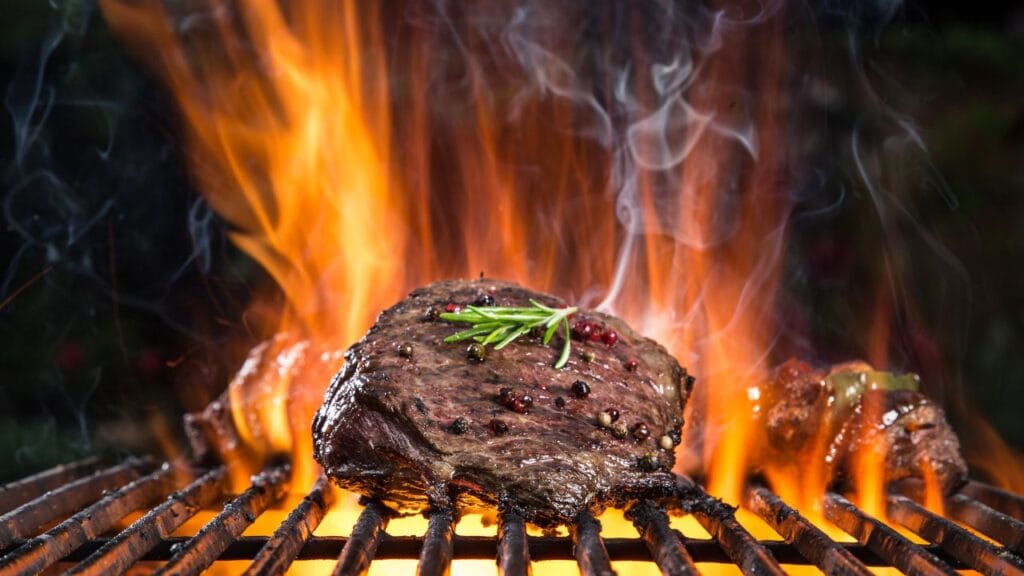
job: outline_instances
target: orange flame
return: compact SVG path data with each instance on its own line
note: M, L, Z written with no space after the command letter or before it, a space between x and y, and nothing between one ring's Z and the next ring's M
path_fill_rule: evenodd
M710 492L739 503L751 451L757 445L749 414L757 408L757 386L767 378L766 357L778 329L774 316L791 201L780 185L791 147L778 145L784 137L781 96L786 74L782 16L714 45L715 57L685 80L691 88L659 102L660 81L641 78L642 66L631 69L643 113L627 107L629 137L610 146L606 136L579 137L581 112L580 81L565 63L582 34L575 22L555 22L550 48L529 47L532 82L508 79L491 68L513 64L482 59L488 39L456 19L442 29L411 26L394 35L396 16L379 2L295 0L208 0L201 13L183 16L157 0L101 0L104 15L122 39L152 65L173 92L181 112L191 172L206 201L232 226L232 240L270 273L286 297L275 338L256 349L230 389L234 423L259 461L282 451L292 455L296 490L308 488L317 469L311 459L310 421L344 349L366 330L376 314L418 284L442 277L488 275L571 296L584 305L598 303L664 344L702 380L690 405L702 412ZM828 479L823 469L768 472L773 484L782 494L813 508ZM672 133L650 122L668 114L684 123L684 145L671 144L678 157L651 168ZM342 496L324 526L351 527L356 501ZM453 65L449 34L458 35L459 67ZM588 131L611 131L612 120L606 116ZM524 99L518 82L529 84L533 97Z
M885 459L890 445L884 432L875 426L865 425L858 432L871 435L871 440L862 442L861 448L852 454L853 466L852 472L855 488L856 504L867 513L877 518L886 518L885 481ZM879 396L865 396L858 409L864 414L863 420L869 423L881 421L884 408L881 404Z
M450 180L461 185L445 191L431 187L439 160L433 148L438 118L429 98L435 37L413 28L401 65L385 55L383 15L377 5L346 1L328 9L311 0L288 4L253 0L237 3L211 2L207 11L186 21L158 2L107 0L101 6L116 31L155 66L176 97L183 116L191 169L207 201L233 226L232 240L267 269L288 298L277 332L289 335L254 360L268 379L249 389L231 386L236 425L260 454L278 450L306 454L308 420L297 424L287 408L297 388L316 405L327 380L295 382L298 342L310 340L316 349L339 350L358 338L377 312L420 282L447 276L474 276L480 272L584 299L606 292L604 305L663 342L703 377L707 415L724 434L707 455L714 491L738 501L747 441L746 406L734 401L763 377L763 360L772 336L771 314L789 202L772 187L784 158L771 146L760 146L752 137L714 133L710 118L736 116L714 89L692 95L692 140L704 143L664 173L675 183L674 198L640 169L629 179L637 197L630 218L647 233L625 233L616 212L616 198L605 193L615 152L569 134L562 124L573 121L576 103L561 99L537 99L521 104L499 95L484 65L470 59L464 78L472 98L465 122L443 127L452 142L442 160L454 166ZM729 50L708 72L707 86L743 82L756 46L779 46L777 25ZM761 56L751 89L770 96L779 90L782 54L778 47ZM750 110L762 140L776 139L775 100L766 96ZM553 84L571 82L556 56L539 58L540 73ZM656 153L657 138L639 136L633 143L634 164ZM394 85L413 95L397 119L390 105ZM749 177L733 182L722 166L751 167ZM722 206L722 188L736 185L738 205ZM513 127L504 119L513 103L519 107ZM534 165L542 179L521 170Z
M966 452L970 466L980 473L981 479L1003 489L1018 493L1024 493L1024 453L1009 446L989 423L976 413L968 413L969 433L965 435Z

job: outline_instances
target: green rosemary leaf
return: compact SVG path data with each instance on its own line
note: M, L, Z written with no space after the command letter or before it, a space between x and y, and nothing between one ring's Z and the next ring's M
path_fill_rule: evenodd
M498 320L498 315L494 311L488 310L480 307L469 305L471 306L467 306L468 310L481 316L487 318L494 320Z
M490 321L491 320L475 313L469 313L460 311L455 313L443 313L439 315L440 319L448 321L460 322L475 323Z
M530 329L524 325L516 329L512 333L505 337L502 341L495 345L495 350L499 350L503 348Z
M553 324L549 324L549 326L545 332L543 339L543 344L548 344L552 338L554 333L558 327L557 323Z
M499 340L501 338L509 331L511 327L506 325L507 326L500 326L492 331L482 342L485 346L486 345Z
M450 343L458 342L478 335L490 332L500 324L496 323L483 323L476 325L472 328L454 334L444 339L445 342Z
M549 343L560 325L564 326L566 335L561 354L554 367L562 368L568 360L571 343L570 338L568 317L578 311L577 307L551 308L531 299L532 307L483 307L471 305L456 312L448 312L440 314L440 318L447 321L472 324L471 327L446 337L444 341L450 343L471 339L484 345L495 344L495 349L502 349L534 328L544 326L546 330L542 341L545 345Z
M570 330L567 316L563 320L565 330L564 337L565 338L562 351L554 367L557 369L563 368L566 364L569 358L570 352Z
M544 305L534 299L530 299L531 304L535 307L547 312L556 312L559 310Z

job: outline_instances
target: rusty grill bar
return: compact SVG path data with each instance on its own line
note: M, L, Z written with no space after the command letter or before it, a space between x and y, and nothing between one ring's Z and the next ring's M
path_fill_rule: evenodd
M975 481L945 501L950 518L933 513L919 503L921 493L912 486L887 498L889 518L932 544L918 545L834 492L825 495L825 517L858 540L855 544L835 542L766 487L751 486L743 505L770 525L785 541L757 541L736 519L733 508L706 494L700 486L681 479L680 504L712 535L712 539L688 538L670 527L667 514L651 500L641 500L626 512L641 538L602 538L600 521L584 513L570 527L570 537L527 537L523 520L512 514L500 514L497 538L456 536L457 518L448 510L432 510L424 537L393 537L386 533L391 511L374 501L366 501L350 537L312 536L329 508L330 488L322 477L270 537L240 537L262 512L282 499L288 482L287 467L270 467L253 477L250 487L224 504L219 513L192 537L170 536L188 519L228 495L225 469L196 470L182 464L157 466L146 460L132 460L103 469L95 459L58 467L0 488L0 575L36 573L58 564L70 574L120 574L140 561L162 562L159 574L196 574L220 560L249 560L246 575L282 574L297 560L336 560L334 574L364 574L375 559L418 559L418 575L445 575L454 559L495 559L500 574L529 575L532 561L575 559L582 575L614 575L613 561L654 561L665 575L698 575L698 562L732 563L748 574L784 574L781 564L813 564L830 574L867 575L869 566L892 566L916 574L951 574L966 567L987 574L1024 575L1022 497ZM108 534L125 516L154 506L123 531ZM998 544L975 535L977 530Z

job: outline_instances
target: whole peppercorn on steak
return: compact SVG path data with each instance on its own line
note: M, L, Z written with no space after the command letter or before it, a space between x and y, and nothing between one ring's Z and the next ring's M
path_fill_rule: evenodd
M673 486L674 449L680 440L683 409L693 381L662 346L638 334L620 320L604 313L570 309L560 299L505 282L482 279L470 281L441 281L419 289L383 313L362 340L347 350L345 366L331 384L313 424L315 458L339 486L379 499L407 513L457 501L462 510L501 508L514 511L533 523L547 526L572 520L581 510L595 511L635 494Z

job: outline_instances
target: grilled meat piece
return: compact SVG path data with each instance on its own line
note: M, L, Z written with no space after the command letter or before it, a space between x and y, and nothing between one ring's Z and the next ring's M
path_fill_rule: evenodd
M550 307L564 307L562 300L509 283L483 279L472 281L442 281L417 290L382 314L364 338L347 352L345 367L334 380L313 423L314 454L330 478L342 487L383 500L407 512L443 505L454 491L463 510L506 507L543 526L569 521L585 508L595 512L631 492L673 485L671 470L691 380L664 347L638 334L617 318L593 311L579 311L571 320L600 324L617 332L618 342L573 339L569 363L562 369L552 368L564 342L561 329L549 345L542 344L540 335L526 335L499 350L489 346L484 352L468 343L444 343L444 339L467 326L438 319L438 311L475 303L502 306L529 306L532 299Z
M286 333L282 333L254 347L221 396L208 404L202 411L184 415L184 429L196 459L205 462L237 463L244 462L258 468L270 458L281 456L302 446L298 437L308 440L308 423L321 403L326 386L342 357L342 350L323 347Z
M885 481L890 482L910 477L925 478L931 473L946 494L953 491L966 480L967 470L956 435L946 421L942 410L921 393L907 390L869 390L863 394L852 416L847 419L829 447L829 457L849 468L854 458L865 451L874 451L885 463Z
M812 368L806 363L791 359L777 369L775 378L769 385L762 388L761 404L764 408L764 425L766 432L767 445L772 453L772 458L790 456L814 444L822 430L832 430L832 412L829 408L830 389L825 380L826 373Z
M959 444L941 409L918 391L916 376L879 372L861 361L838 365L827 371L816 369L801 361L789 360L778 368L774 379L763 388L760 423L764 429L761 465L788 461L808 463L815 458L824 458L832 476L840 479L850 476L857 456L869 450L875 452L879 462L884 461L886 482L909 477L924 478L931 473L947 491L959 486L966 477L966 465L960 453Z

